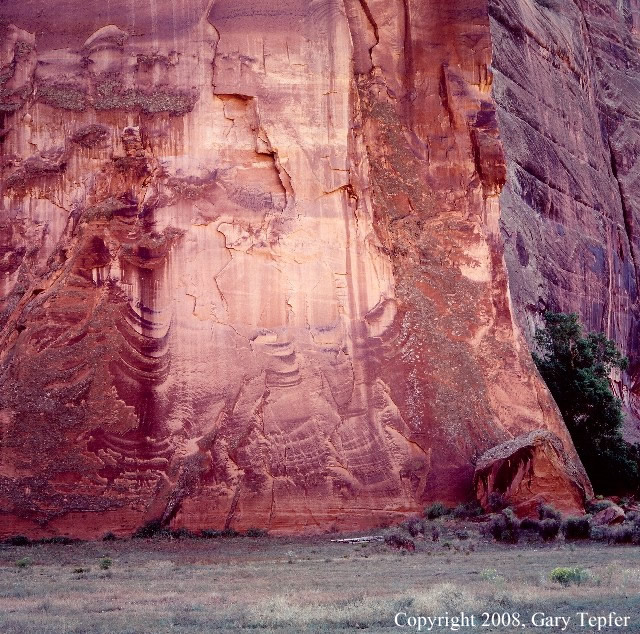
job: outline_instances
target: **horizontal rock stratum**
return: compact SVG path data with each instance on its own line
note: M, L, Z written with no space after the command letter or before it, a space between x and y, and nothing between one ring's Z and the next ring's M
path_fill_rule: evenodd
M632 351L636 301L633 247L637 169L625 130L634 127L633 111L615 110L621 129L609 142L616 160L588 152L590 140L576 129L577 114L552 80L558 77L591 95L581 114L608 117L614 110L598 108L597 91L637 81L637 49L626 81L599 61L613 49L602 45L600 56L585 44L592 17L631 57L639 20L637 1L584 0L570 5L584 37L565 32L564 3L535 0L201 0L103 3L54 0L7 3L0 9L2 188L0 274L0 534L99 536L109 531L125 535L151 521L188 529L261 527L280 534L363 528L402 518L436 500L455 504L472 498L475 460L490 448L535 430L547 430L575 469L552 494L560 500L591 489L557 409L533 365L526 340L536 322L530 306L562 304L567 245L588 225L576 265L594 254L593 275L571 275L567 301L596 322L606 314L611 334ZM619 206L600 208L578 188L597 186ZM547 82L538 82L532 50L544 59ZM557 183L563 169L582 176ZM553 143L567 150L554 163ZM589 160L602 178L589 180ZM631 395L633 374L621 379ZM619 214L628 230L614 229Z

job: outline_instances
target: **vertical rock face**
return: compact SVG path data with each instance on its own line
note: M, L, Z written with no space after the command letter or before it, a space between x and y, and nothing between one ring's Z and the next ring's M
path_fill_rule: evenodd
M513 302L519 322L530 338L545 309L577 312L589 330L603 331L617 342L632 361L628 373L617 379L618 390L629 411L626 430L631 440L640 441L638 387L639 313L638 300L640 188L640 5L637 0L579 0L568 2L557 0L491 0L490 9L494 56L494 93L508 170L507 183L501 199L501 220Z
M528 349L514 322L499 227L501 191L507 176L492 96L490 14L485 0L452 0L446 4L413 0L218 0L209 3L189 0L178 13L174 2L128 3L112 0L107 10L89 7L80 17L54 1L38 12L27 2L4 7L1 92L3 154L0 373L0 533L99 535L109 530L126 533L152 520L187 529L260 526L280 533L366 527L420 510L428 501L459 502L471 497L475 458L490 447L533 429L556 433L571 456L575 453L555 406L532 365ZM577 472L583 491L590 492L585 475Z

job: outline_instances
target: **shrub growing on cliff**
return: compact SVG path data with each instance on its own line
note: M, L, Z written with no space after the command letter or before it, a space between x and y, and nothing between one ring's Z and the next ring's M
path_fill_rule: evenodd
M640 483L639 463L640 453L639 448L625 442L621 434L623 420L622 403L611 391L609 376L614 367L623 370L628 367L628 360L618 351L615 342L606 338L603 333L589 333L584 335L576 314L553 313L548 312L544 315L546 328L537 330L535 337L538 351L533 353L534 360L561 411L579 455L596 490L608 493L636 491Z

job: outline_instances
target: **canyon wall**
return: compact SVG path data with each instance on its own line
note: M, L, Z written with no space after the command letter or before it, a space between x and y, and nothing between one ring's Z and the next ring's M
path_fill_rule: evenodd
M530 342L545 310L577 312L588 330L606 332L630 358L630 371L613 379L627 409L626 434L630 440L640 442L640 354L638 290L640 243L640 6L639 0L491 0L490 9L493 46L494 96L497 105L500 131L508 166L507 183L501 198L501 222L512 297L518 320Z
M553 432L577 467L572 484L588 497L590 488L556 407L535 370L515 316L525 323L532 273L515 274L515 311L503 254L501 215L510 265L517 215L533 216L515 183L500 197L507 176L514 178L515 149L504 158L493 94L491 25L501 31L502 73L514 38L484 0L452 0L446 4L413 0L204 0L90 3L30 0L2 7L1 89L2 185L0 320L0 534L100 536L108 531L127 535L152 520L179 529L263 527L277 534L371 527L420 511L429 501L461 502L471 500L474 463L486 449L537 429ZM501 117L510 122L500 91ZM552 495L565 499L564 483Z

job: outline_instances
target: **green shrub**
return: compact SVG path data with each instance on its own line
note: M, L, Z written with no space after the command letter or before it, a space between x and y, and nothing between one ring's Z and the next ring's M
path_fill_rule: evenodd
M631 523L636 523L640 524L640 512L634 511L627 511L625 520Z
M580 540L589 538L591 526L589 516L586 515L582 517L570 517L566 519L562 526L562 528L564 535L567 540Z
M496 492L491 492L488 497L488 503L489 509L493 512L500 512L508 507L508 503L505 498L503 494Z
M31 540L23 535L17 535L7 538L4 543L11 545L16 546L27 546L31 544Z
M410 518L401 524L401 528L407 531L411 536L415 538L419 535L424 534L425 530L425 526L423 521L419 518Z
M549 579L564 586L568 586L574 584L579 585L588 580L589 576L588 572L583 569L575 567L574 568L566 567L556 567L550 574Z
M221 537L230 538L235 538L240 536L240 533L234 529L233 529L229 527L222 530L220 534Z
M111 568L113 562L111 558L107 556L104 556L99 559L99 565L100 569L105 570L107 570Z
M541 521L531 518L525 518L521 520L520 525L521 530L526 531L530 531L540 533L541 527Z
M222 533L222 531L221 530L211 529L204 529L200 531L200 536L203 538L208 539L212 539L221 537Z
M453 511L453 516L459 519L467 519L480 516L484 513L482 508L477 501L464 504L459 504Z
M551 519L561 521L562 517L561 513L552 506L547 504L541 504L538 510L540 520Z
M78 539L66 536L52 536L54 537L43 538L32 543L43 544L71 545L82 541Z
M614 341L607 339L603 333L589 333L584 335L576 314L549 313L544 314L545 328L536 330L535 339L538 351L533 353L534 361L558 405L579 455L596 491L607 493L626 493L640 489L640 446L627 443L623 438L621 432L623 420L622 402L612 393L609 376L614 368L625 370L628 366L628 361L618 350Z
M520 523L511 509L507 508L502 511L502 513L493 516L490 521L488 530L493 537L497 541L508 543L517 543L520 536Z
M560 522L556 519L545 519L540 522L540 528L539 533L542 538L546 541L550 541L554 540L557 536L560 530Z
M30 567L32 564L32 559L29 557L24 557L22 558L17 560L15 565L19 568L23 568L22 569Z
M448 515L450 513L450 509L441 502L435 502L425 509L424 516L428 519L434 519Z
M136 530L133 535L133 539L150 538L155 537L168 536L168 531L163 526L160 520L152 520Z
M501 581L504 579L498 572L496 569L485 569L480 572L480 577L482 580L494 582Z
M415 549L415 542L411 538L400 531L395 530L385 536L385 545L401 550L414 551Z
M195 537L195 536L192 532L185 528L178 529L169 531L169 537L176 539L184 539L182 538L191 539Z
M592 501L588 503L586 509L589 514L594 515L603 510L612 506L613 506L613 502L609 500L595 500L597 501Z
M264 537L268 536L268 531L264 529L254 527L250 527L252 528L247 529L246 534L247 537L257 538Z

